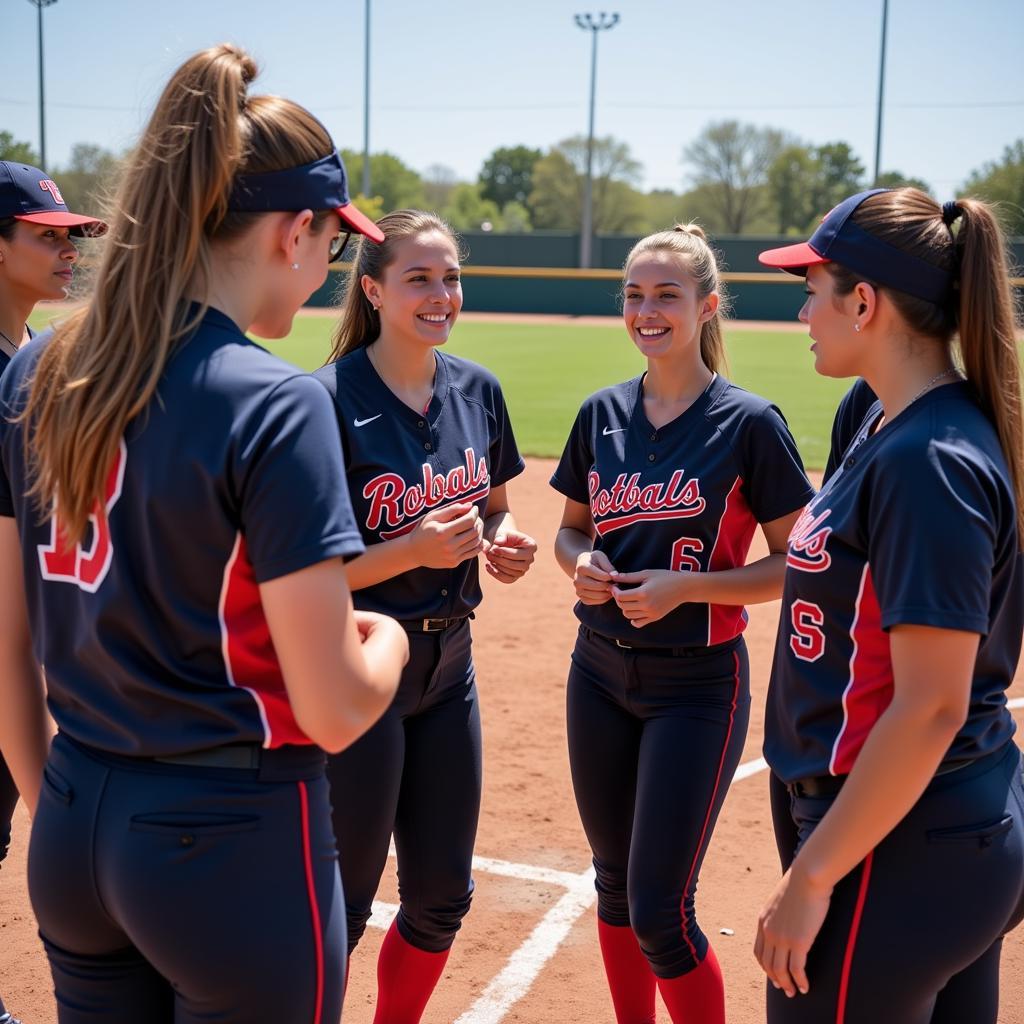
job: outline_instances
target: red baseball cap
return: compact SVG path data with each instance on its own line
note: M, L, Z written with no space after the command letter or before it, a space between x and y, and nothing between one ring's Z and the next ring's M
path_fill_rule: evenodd
M40 169L24 164L0 160L0 218L12 217L19 220L56 227L68 228L71 235L97 237L106 233L108 225L99 219L70 212L55 182Z

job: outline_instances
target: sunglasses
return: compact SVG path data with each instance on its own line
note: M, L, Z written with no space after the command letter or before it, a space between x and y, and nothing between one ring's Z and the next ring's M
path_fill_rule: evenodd
M347 246L352 235L352 231L342 231L331 238L328 253L329 263L334 263L339 261Z

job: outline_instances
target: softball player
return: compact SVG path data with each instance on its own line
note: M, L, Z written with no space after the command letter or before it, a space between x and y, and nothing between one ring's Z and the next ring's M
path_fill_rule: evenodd
M733 385L717 372L724 361L718 268L701 229L689 224L640 240L625 264L624 315L627 332L648 363L642 376L597 392L583 403L551 483L567 500L555 548L559 563L574 582L580 628L568 681L568 740L574 790L597 873L599 940L618 1022L654 1022L657 985L674 1021L707 1024L725 1021L723 982L714 951L695 920L694 901L700 866L743 745L750 706L744 604L776 599L781 591L786 536L812 492L784 418L772 404ZM745 566L752 535L760 523L771 554Z
M243 326L267 338L287 335L296 309L324 279L346 230L380 233L348 204L343 165L322 125L290 100L246 95L257 68L244 51L222 45L195 55L173 75L127 168L94 298L82 315L18 352L0 386L0 561L25 570L0 576L0 742L34 820L28 866L30 895L52 969L60 1023L337 1021L340 1015L345 937L322 751L348 744L385 709L408 650L403 632L383 617L353 618L342 561L363 551L347 497L340 447L328 397L320 385L246 339ZM48 705L59 729L50 751L39 664L45 664Z
M348 566L355 607L399 618L409 637L410 655L395 701L381 720L356 744L327 763L346 905L350 954L365 931L393 832L398 860L400 910L383 943L378 964L378 998L374 1024L413 1024L421 1018L472 897L471 863L480 803L481 741L469 621L479 601L478 555L493 578L510 584L522 576L533 561L536 543L517 528L509 510L505 484L524 469L497 379L481 367L441 351L462 308L459 255L450 227L431 214L403 209L378 221L387 240L360 239L330 362L316 374L334 397L350 492L366 552Z
M770 979L767 1016L771 1024L835 1021L847 1024L995 1024L1001 938L1024 917L1024 781L1005 696L1019 657L1024 619L1024 569L1021 552L1024 469L1020 377L1008 274L998 224L985 204L968 198L940 206L921 191L873 190L848 198L829 214L809 242L761 254L762 262L806 276L808 297L800 319L809 325L818 372L828 376L860 375L879 397L843 454L841 465L793 529L766 721L765 757L788 788L787 824L794 841L781 852L785 874L760 915L755 953ZM957 336L966 378L955 367L950 346Z
M21 344L34 336L26 321L36 304L42 300L67 298L78 254L73 237L103 235L107 226L99 220L69 212L58 187L41 169L0 160L0 378ZM11 820L18 795L13 779L0 753L0 863L6 856L11 836ZM0 1024L19 1024L6 1009L0 997Z

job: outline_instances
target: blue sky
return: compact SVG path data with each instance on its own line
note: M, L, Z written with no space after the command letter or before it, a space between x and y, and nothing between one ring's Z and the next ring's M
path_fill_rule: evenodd
M599 39L597 132L625 139L645 169L643 188L685 188L682 150L709 120L730 118L783 128L809 142L848 140L868 168L872 167L882 0L625 0L616 6L622 21ZM362 148L364 0L328 3L315 0L62 0L45 11L48 155L50 164L64 163L75 141L92 141L117 150L131 145L170 71L193 50L224 40L236 41L254 53L264 69L256 87L301 101L323 120L340 146ZM491 149L521 143L544 148L569 135L586 132L590 37L573 25L574 12L601 9L559 0L448 0L438 3L372 0L371 149L391 151L420 171L435 163L449 166L463 179L473 179ZM1021 0L890 0L888 69L882 167L922 177L944 198L976 167L999 156L1005 145L1024 134L1024 21ZM27 0L0 0L4 74L0 80L0 127L38 146L36 10Z

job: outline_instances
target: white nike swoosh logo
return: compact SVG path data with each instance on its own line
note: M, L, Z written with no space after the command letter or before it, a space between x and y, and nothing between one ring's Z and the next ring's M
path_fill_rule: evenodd
M603 435L606 436L619 432L622 432L629 428L623 428L609 429L607 425L603 428Z
M382 416L382 412L374 416L364 419L354 419L353 422L354 426L358 428L374 421Z

